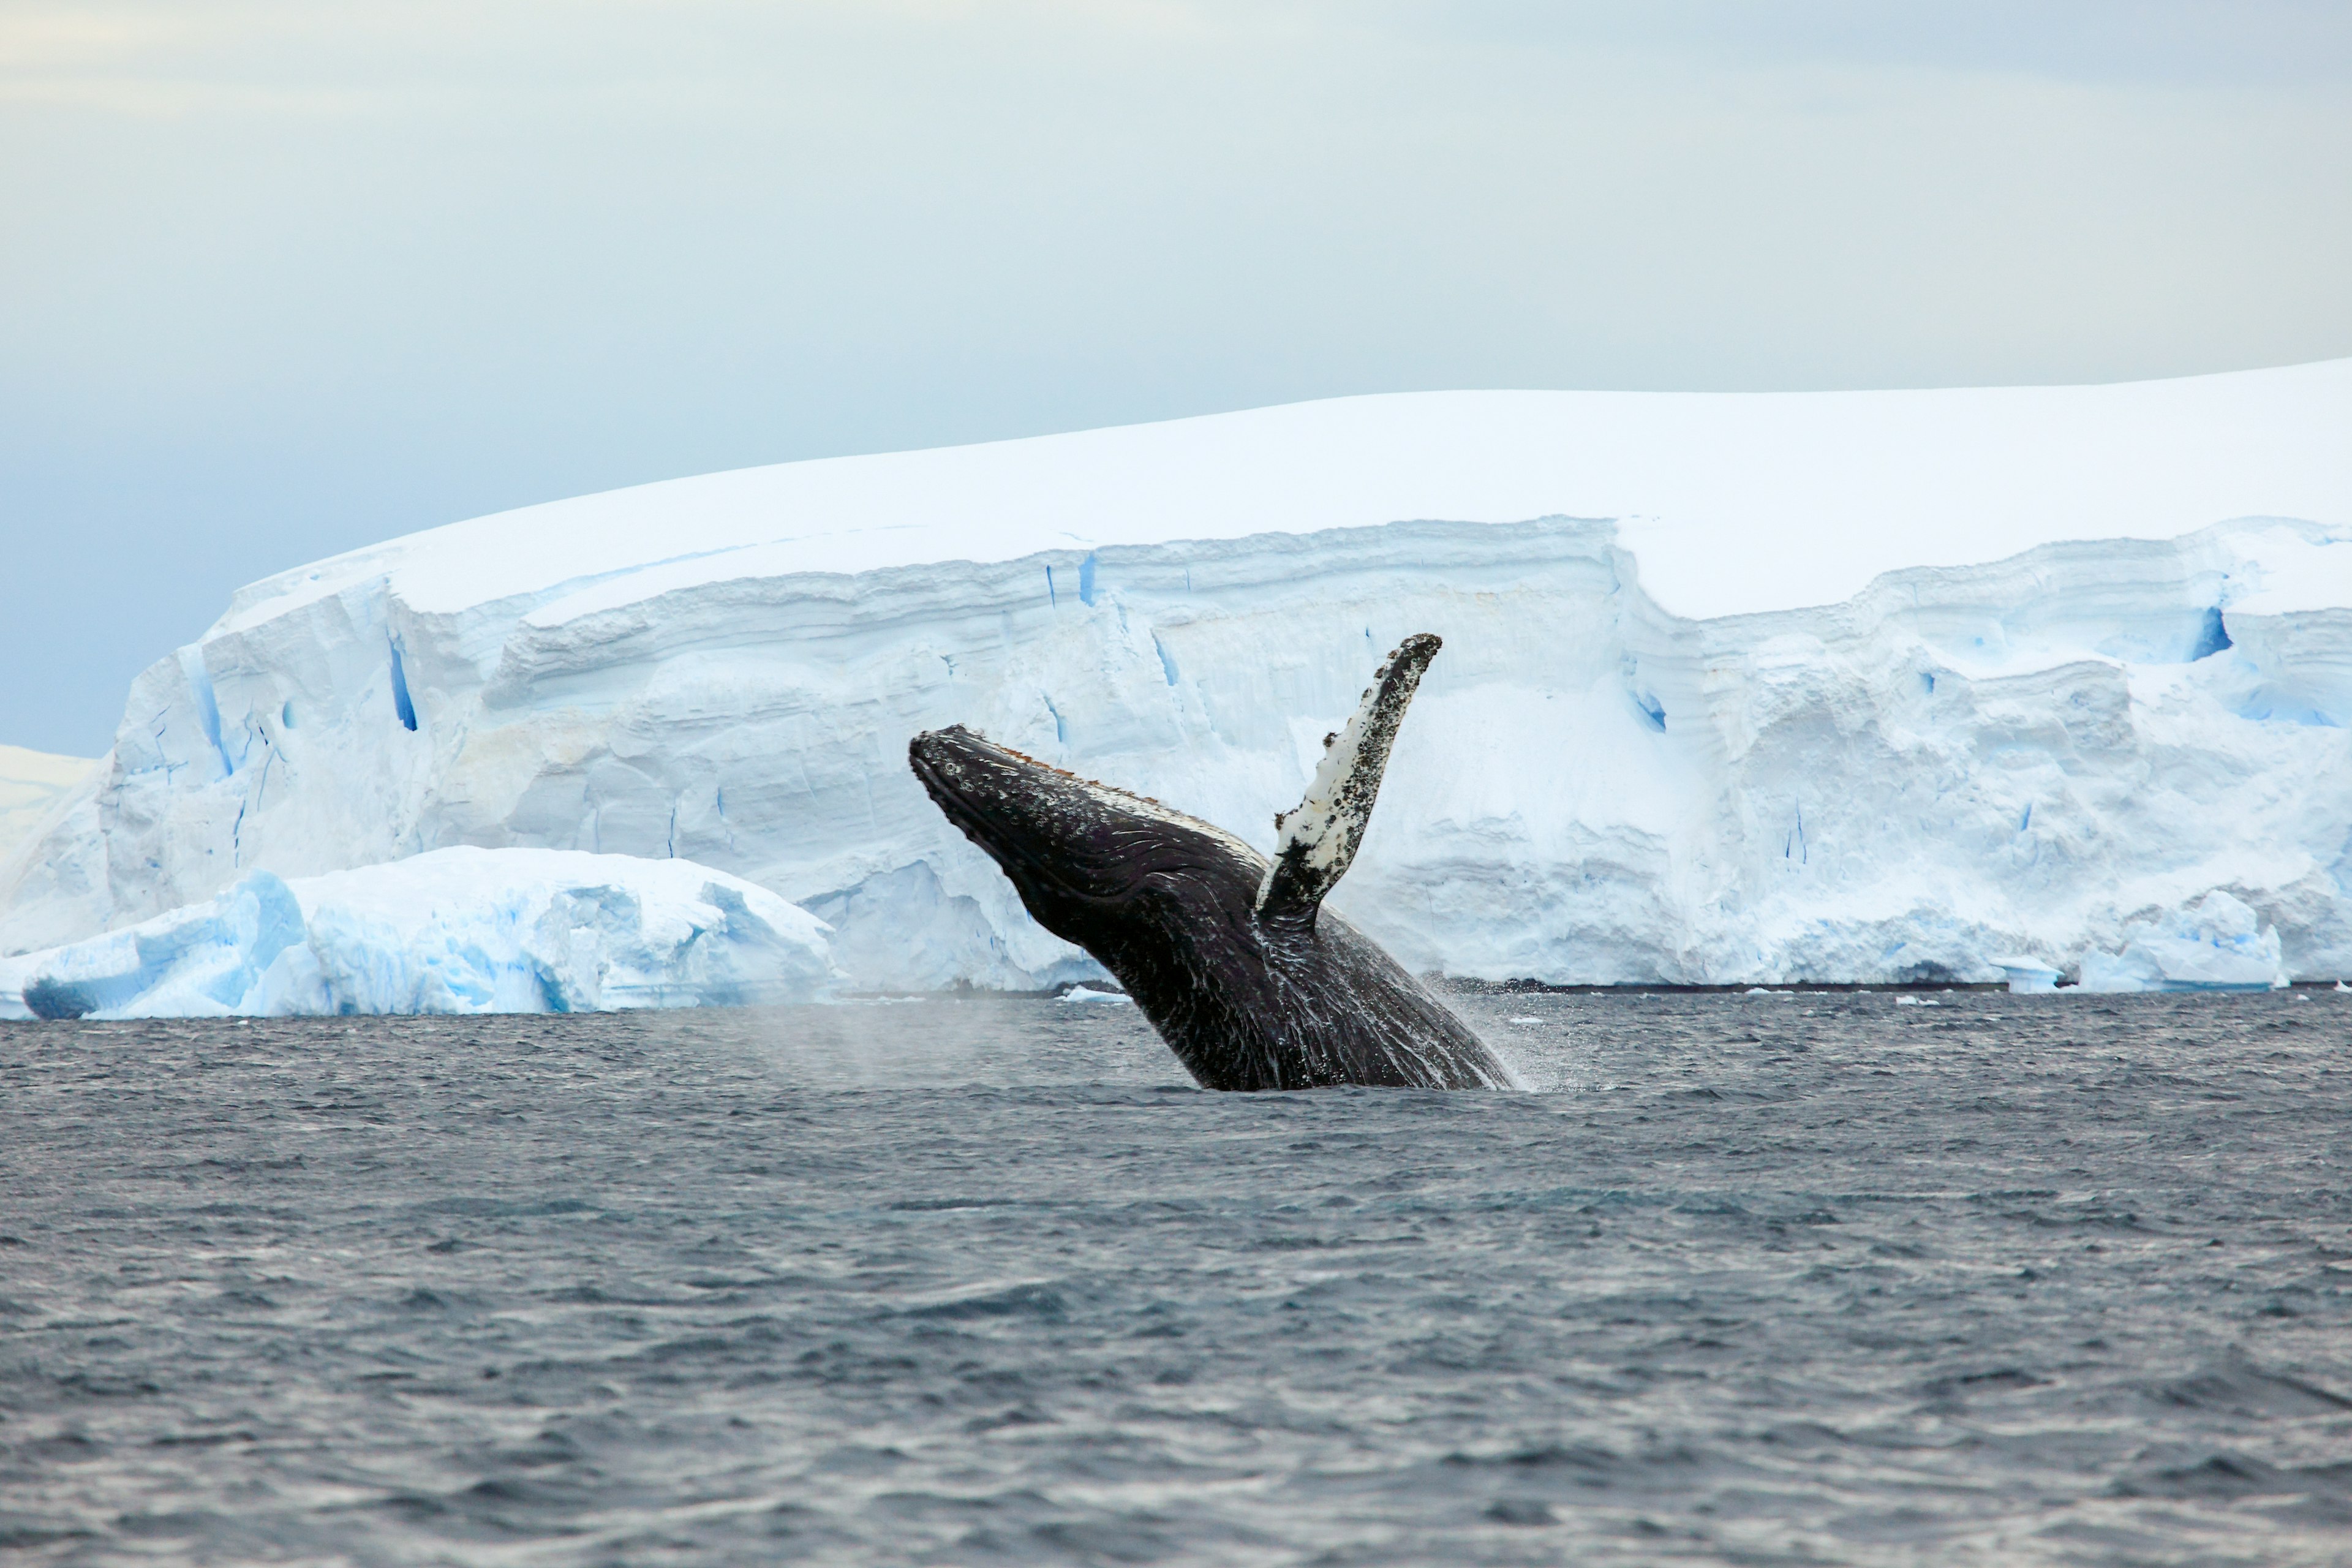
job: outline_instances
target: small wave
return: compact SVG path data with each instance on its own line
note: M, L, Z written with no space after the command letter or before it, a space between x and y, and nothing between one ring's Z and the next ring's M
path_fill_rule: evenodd
M1046 1281L1028 1281L972 1292L965 1292L902 1310L903 1317L950 1321L974 1321L1000 1318L1036 1318L1057 1321L1068 1317L1068 1302L1062 1293Z

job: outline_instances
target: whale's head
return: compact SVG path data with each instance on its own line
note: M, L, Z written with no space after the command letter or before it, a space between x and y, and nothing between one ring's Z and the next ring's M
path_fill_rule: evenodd
M961 725L917 735L909 744L909 764L942 813L1002 868L1033 916L1055 934L1097 952L1119 946L1123 936L1170 932L1202 902L1230 902L1244 920L1266 860L1233 835L1149 799L1069 773L996 743Z

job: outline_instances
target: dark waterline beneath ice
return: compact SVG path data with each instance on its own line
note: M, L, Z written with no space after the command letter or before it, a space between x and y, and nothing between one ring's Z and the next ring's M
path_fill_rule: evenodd
M1127 1006L1006 999L590 1018L0 1026L0 1543L27 1561L1255 1563L2345 1562L2352 1527L2352 995L2219 997L1483 995L1460 1004L1549 1093L1200 1094Z

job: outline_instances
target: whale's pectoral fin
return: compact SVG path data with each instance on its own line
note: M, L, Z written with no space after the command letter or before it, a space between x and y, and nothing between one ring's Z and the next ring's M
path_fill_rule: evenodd
M1321 900L1348 870L1365 830L1399 726L1426 667L1443 644L1434 635L1421 634L1406 638L1380 668L1355 713L1339 733L1327 738L1325 752L1300 805L1276 817L1278 838L1276 855L1257 894L1256 910L1261 920L1312 918Z

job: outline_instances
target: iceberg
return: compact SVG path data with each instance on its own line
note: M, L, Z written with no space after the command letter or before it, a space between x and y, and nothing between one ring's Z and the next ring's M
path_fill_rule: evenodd
M34 1018L609 1011L628 1008L793 1002L822 997L839 977L828 960L824 924L766 889L691 862L539 849L456 847L394 863L288 881L267 870L253 870L214 898L116 931L0 962L0 1017Z
M1001 875L933 810L905 765L908 737L952 723L1224 825L1265 850L1381 653L1416 631L1444 637L1337 909L1416 972L1560 983L1990 982L2125 949L2131 923L2224 890L2275 932L2291 975L2352 973L2352 360L2341 363L2121 386L1775 395L1447 393L1366 397L961 448L798 463L643 486L448 525L288 572L240 590L211 629L135 680L110 756L0 868L0 952L58 947L210 901L259 872L303 880L467 847L677 858L760 887L831 926L831 959L856 989L1062 988L1105 976L1029 920Z
M2226 892L2215 890L2191 907L2126 926L2124 949L2116 955L2095 951L2084 954L2080 969L2080 987L2090 993L2123 993L2150 991L2243 991L2284 988L2291 983L2284 966L2281 940L2275 929L2261 926L2254 910Z

